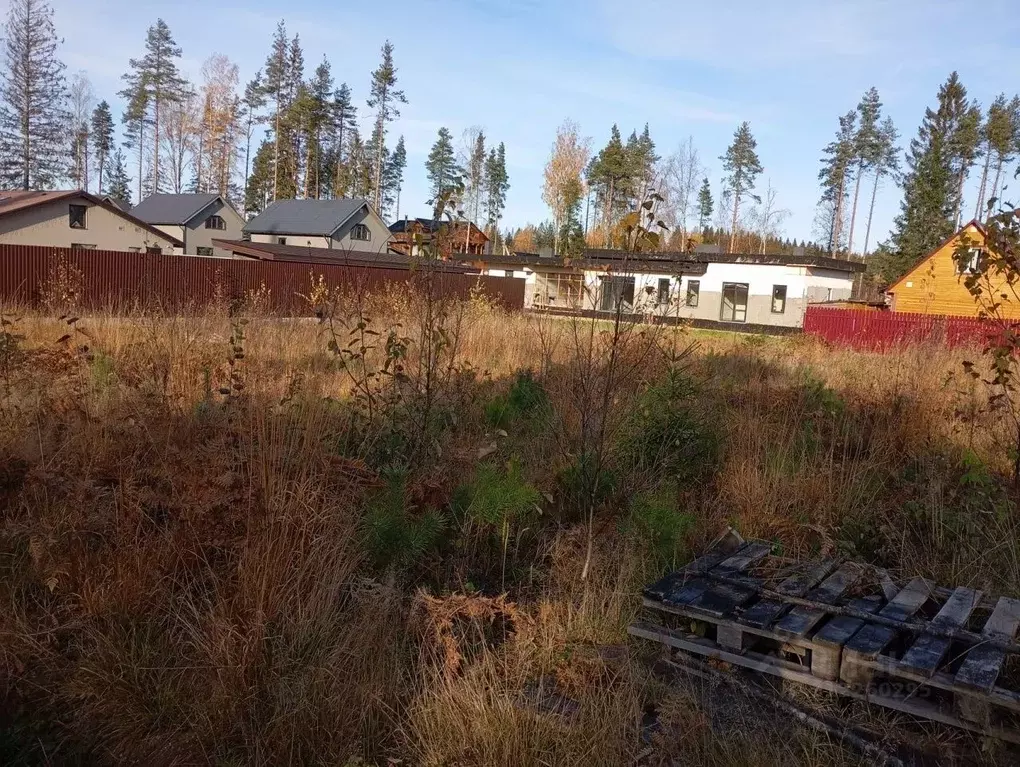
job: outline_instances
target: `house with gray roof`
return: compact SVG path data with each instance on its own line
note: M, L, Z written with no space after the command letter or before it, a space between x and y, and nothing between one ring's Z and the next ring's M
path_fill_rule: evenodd
M215 246L213 239L240 239L244 221L241 215L220 195L213 193L179 194L160 194L152 194L131 210L131 215L172 236L184 244L175 251L179 254L227 258L233 258L231 251Z
M357 198L326 199L276 200L243 227L244 238L257 243L387 254L390 231L368 200Z

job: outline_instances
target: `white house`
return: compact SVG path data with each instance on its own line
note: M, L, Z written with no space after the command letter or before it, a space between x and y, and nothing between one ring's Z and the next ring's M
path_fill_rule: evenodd
M523 278L526 282L526 304L527 308L574 311L614 312L621 302L626 313L695 320L707 324L801 327L808 304L850 299L855 275L865 269L860 263L822 257L744 254L628 254L617 251L588 251L582 260L566 265L562 260L535 256L486 257L482 273Z

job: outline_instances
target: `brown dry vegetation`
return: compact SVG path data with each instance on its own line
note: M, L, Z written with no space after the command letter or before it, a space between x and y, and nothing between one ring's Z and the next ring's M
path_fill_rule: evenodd
M23 313L0 340L0 762L18 764L385 764L390 759L412 764L854 764L858 756L750 704L707 705L703 689L666 686L648 671L656 651L626 641L641 584L705 545L729 523L746 535L775 539L789 556L836 550L905 573L1002 593L1020 593L1020 518L1006 482L1012 437L981 384L961 374L966 353L919 347L889 356L836 351L809 341L599 325L501 314L482 302L437 306L406 298L345 307L329 323L252 316L245 324L215 312L190 317L89 315L71 322ZM974 757L969 737L886 716L879 728L962 764ZM839 703L840 716L874 726L862 708ZM607 366L609 344L618 352L618 366Z

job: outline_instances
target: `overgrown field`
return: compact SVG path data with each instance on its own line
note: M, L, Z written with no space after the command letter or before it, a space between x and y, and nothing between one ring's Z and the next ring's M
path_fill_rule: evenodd
M729 764L852 764L859 756L750 704L713 710L700 690L666 686L649 671L656 650L628 642L624 628L638 611L640 586L705 545L731 524L744 535L774 539L787 557L837 551L907 574L1020 595L1020 517L1008 479L1017 432L994 391L962 366L980 354L921 347L886 356L829 350L813 342L505 315L481 301L453 304L422 297L331 301L324 296L321 322L210 312L200 316L45 316L7 311L0 344L0 758L3 764ZM963 735L886 716L880 727L946 759L968 764L974 743ZM875 724L863 707L825 701L846 719Z

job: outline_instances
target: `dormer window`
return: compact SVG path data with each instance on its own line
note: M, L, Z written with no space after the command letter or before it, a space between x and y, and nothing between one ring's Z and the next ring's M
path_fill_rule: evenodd
M224 230L226 227L224 219L218 215L211 215L206 219L205 224L206 229Z

